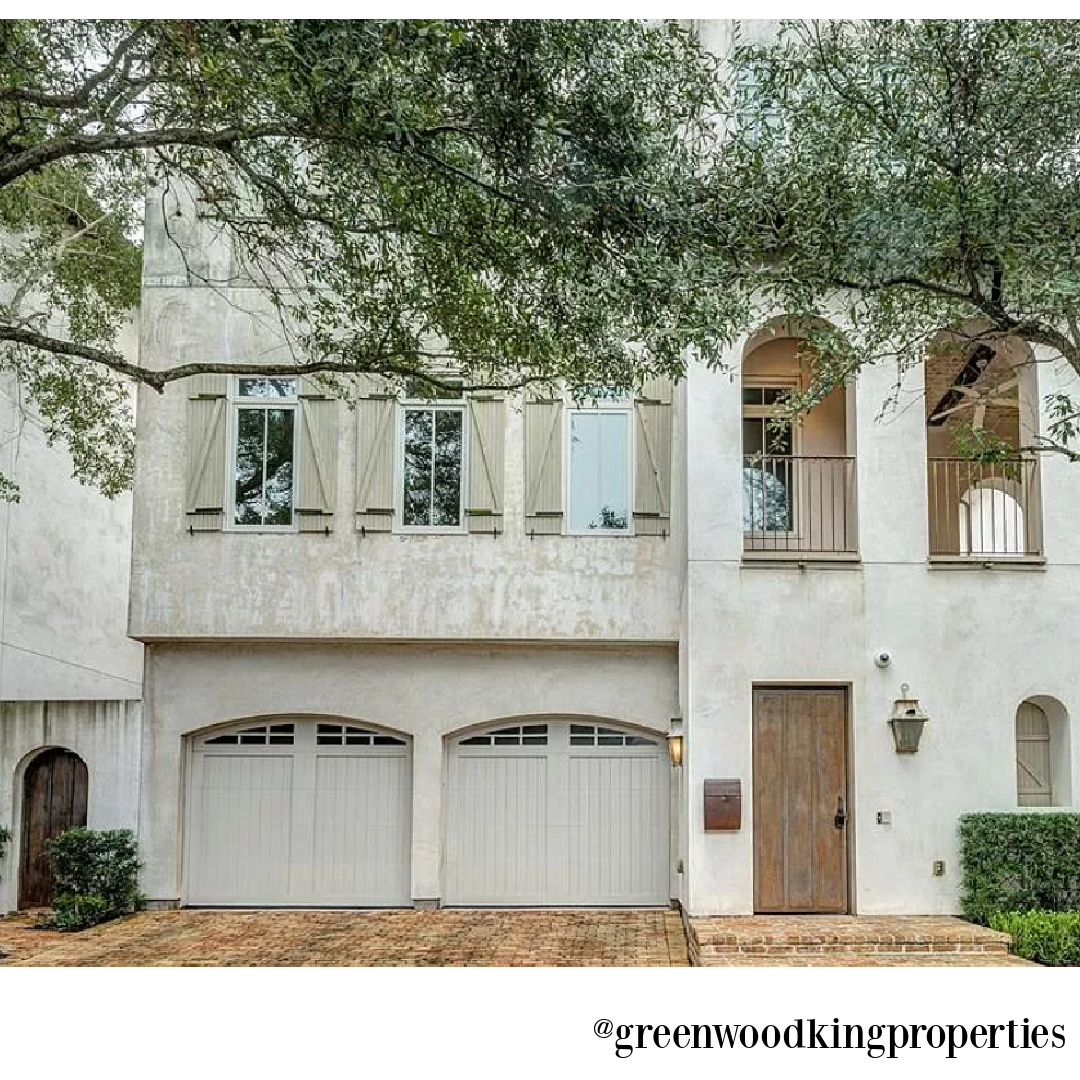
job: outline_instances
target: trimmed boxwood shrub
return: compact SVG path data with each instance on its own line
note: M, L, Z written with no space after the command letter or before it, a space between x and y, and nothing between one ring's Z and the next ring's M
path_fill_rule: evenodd
M45 843L54 879L54 903L49 925L62 930L80 930L138 910L144 903L136 882L139 866L136 841L131 830L95 830L72 827Z
M1021 957L1049 966L1080 966L1080 912L1027 911L991 914L989 924L992 928L1012 935L1014 951Z
M986 925L992 915L1028 911L1055 912L1080 911L1080 813L996 813L963 814L960 825L962 880L961 909L968 919Z

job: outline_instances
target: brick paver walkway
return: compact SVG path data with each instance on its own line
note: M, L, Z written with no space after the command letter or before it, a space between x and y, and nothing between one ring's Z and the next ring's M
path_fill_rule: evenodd
M147 912L75 935L30 930L26 919L0 919L0 950L11 954L3 964L42 966L362 966L406 965L429 966L677 966L689 963L680 916L672 911L402 911L374 912L318 911L195 911Z

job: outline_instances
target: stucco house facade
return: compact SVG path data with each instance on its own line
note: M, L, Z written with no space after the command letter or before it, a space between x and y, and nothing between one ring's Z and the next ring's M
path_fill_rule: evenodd
M649 382L633 396L581 402L555 389L527 396L457 391L438 398L364 379L346 404L309 379L204 377L140 393L128 632L146 651L141 728L123 747L116 784L136 794L144 889L152 904L207 906L654 906L676 902L692 915L759 912L952 913L959 903L958 818L966 810L1075 807L1080 776L1080 674L1074 661L1080 589L1080 470L1059 457L988 467L962 461L949 434L972 389L994 391L978 420L1016 443L1047 426L1041 404L1052 391L1080 392L1075 375L1048 356L1003 348L989 358L947 349L917 370L870 366L787 430L770 422L780 394L800 381L799 326L778 312L731 349L720 371L691 364L682 383ZM189 206L169 204L152 192L147 207L140 359L149 366L208 360L256 362L282 356L272 313L220 239L203 234ZM731 27L710 29L719 48Z
M142 646L127 636L132 501L129 494L110 500L72 479L71 460L60 446L49 446L18 384L11 376L0 381L0 471L20 485L21 502L0 502L0 824L13 835L0 865L0 912L49 903L52 891L43 849L44 838L69 825L135 829L137 825L142 682ZM134 323L125 333L125 346L133 355L137 337Z

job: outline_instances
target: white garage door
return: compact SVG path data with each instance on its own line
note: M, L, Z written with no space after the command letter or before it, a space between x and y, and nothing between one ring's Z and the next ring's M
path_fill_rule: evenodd
M447 836L444 862L444 903L455 905L666 905L669 895L669 765L663 738L611 727L564 721L550 721L496 729L456 740L448 749Z
M197 738L192 748L186 834L186 903L198 905L398 906L410 903L410 863L411 771L408 745L402 739L350 725L297 720L238 728Z

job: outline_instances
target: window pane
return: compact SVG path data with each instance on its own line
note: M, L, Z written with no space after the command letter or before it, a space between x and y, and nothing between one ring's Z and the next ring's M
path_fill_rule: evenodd
M763 388L762 395L762 401L764 405L776 405L786 393L786 388L767 387L769 388Z
M438 526L457 526L461 524L461 481L463 413L457 410L443 410L435 412L435 443L432 524Z
M744 405L761 405L763 401L763 389L760 387L743 387L742 394L742 400Z
M266 476L264 492L264 524L286 526L292 524L293 508L293 483L294 409L268 409L267 413L266 434Z
M764 427L765 421L762 419L752 418L743 420L743 449L744 455L756 455L764 452Z
M628 448L629 414L625 412L570 413L570 490L569 494L570 526L573 531L598 530L627 530L629 523L629 463Z
M431 476L433 453L433 410L408 409L405 413L405 433L403 483L404 488L403 509L403 523L408 526L423 526L431 524Z
M284 378L239 378L239 395L243 397L264 398L283 398L296 396L298 379L290 377Z
M240 408L237 412L235 493L235 523L241 525L291 525L293 513L293 453L294 409Z
M429 400L447 400L460 399L463 395L463 388L459 385L445 383L438 385L420 377L411 377L405 380L405 397L410 399Z
M262 523L262 479L265 418L263 409L239 409L237 415L237 430L235 496L235 523L242 525L256 525Z

